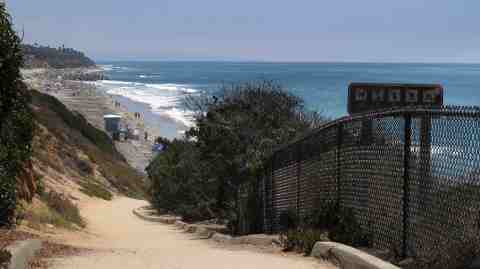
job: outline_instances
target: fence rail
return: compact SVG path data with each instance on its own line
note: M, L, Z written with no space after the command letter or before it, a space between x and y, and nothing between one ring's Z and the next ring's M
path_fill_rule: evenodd
M480 107L450 107L436 109L420 108L410 108L386 111L339 119L328 123L312 134L275 152L267 165L266 176L262 182L264 225L265 230L272 232L279 231L279 219L282 212L294 209L300 219L307 216L324 203L335 202L342 206L351 208L365 231L371 234L374 247L384 249L394 249L404 256L425 256L440 255L446 250L477 238L480 226Z

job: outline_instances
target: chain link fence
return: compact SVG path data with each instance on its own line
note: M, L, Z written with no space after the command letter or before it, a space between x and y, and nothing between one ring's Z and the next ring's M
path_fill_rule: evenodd
M279 220L282 213L293 209L300 219L307 217L318 205L333 202L352 209L363 230L371 235L371 242L374 248L392 250L401 257L414 257L440 263L442 268L454 268L463 254L451 248L463 249L473 242L477 247L480 224L480 107L453 107L449 106L438 109L414 108L394 110L342 118L327 124L312 134L275 152L267 164L266 175L262 183L264 230L276 233L280 228Z

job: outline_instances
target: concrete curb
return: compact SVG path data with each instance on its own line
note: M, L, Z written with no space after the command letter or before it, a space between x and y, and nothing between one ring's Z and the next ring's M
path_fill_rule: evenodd
M261 235L252 235L235 237L219 232L220 229L216 228L206 227L202 225L184 223L179 217L169 216L168 217L145 215L152 211L144 208L133 209L133 214L144 220L173 225L187 233L194 234L205 239L211 239L216 242L221 243L226 243L234 245L252 245L265 247L266 246L273 246L278 245L278 239L273 236Z
M178 221L175 221L174 225L179 228L182 229L188 224L180 220L176 220Z
M338 243L332 242L317 242L314 246L311 255L316 258L320 258L334 261L339 263L340 267L344 269L400 269L400 268L390 263L384 261L376 257L354 248L349 246Z
M42 241L35 239L17 242L10 246L5 248L10 252L12 256L10 264L8 268L11 269L26 269L30 260L34 257L37 251L41 249L42 245Z
M224 234L218 233L214 233L212 236L212 240L219 243L231 243L232 241L232 236Z
M142 219L149 221L173 225L187 233L195 234L203 238L212 240L219 243L226 243L234 245L241 245L270 246L279 244L278 240L271 236L261 234L236 237L221 233L214 229L197 225L185 223L179 217L169 216L149 216L145 214L150 211L139 207L139 209L133 209L133 213ZM339 264L341 268L346 269L400 269L400 268L382 260L365 252L349 246L334 242L317 242L312 251L311 256L317 258L330 260Z
M153 216L146 215L144 212L147 211L143 208L139 208L137 209L133 209L133 214L142 219L145 220L153 222L155 222L167 224L173 224L178 221L182 221L180 217L173 217Z

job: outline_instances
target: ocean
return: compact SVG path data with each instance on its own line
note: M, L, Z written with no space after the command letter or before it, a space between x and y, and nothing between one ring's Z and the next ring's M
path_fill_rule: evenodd
M444 103L450 105L480 105L480 64L443 64L377 63L270 63L236 62L114 62L98 62L105 71L108 80L100 81L96 83L111 94L130 104L139 103L145 105L150 121L155 121L155 114L164 121L163 125L171 125L165 136L171 138L180 134L193 125L193 113L184 108L183 103L185 96L194 94L215 94L224 85L264 79L275 81L291 92L303 98L308 109L318 111L328 118L337 118L347 114L347 87L350 82L384 82L407 83L439 83L445 87Z

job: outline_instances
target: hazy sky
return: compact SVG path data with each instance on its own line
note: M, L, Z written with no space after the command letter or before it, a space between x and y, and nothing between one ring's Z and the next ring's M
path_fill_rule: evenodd
M198 60L251 60L274 61L305 61L446 62L480 62L480 1L476 0L262 0L138 0L131 1L116 0L7 0L7 4L18 30L24 29L24 37L27 42L55 45L62 44L82 50L97 60L105 59Z

